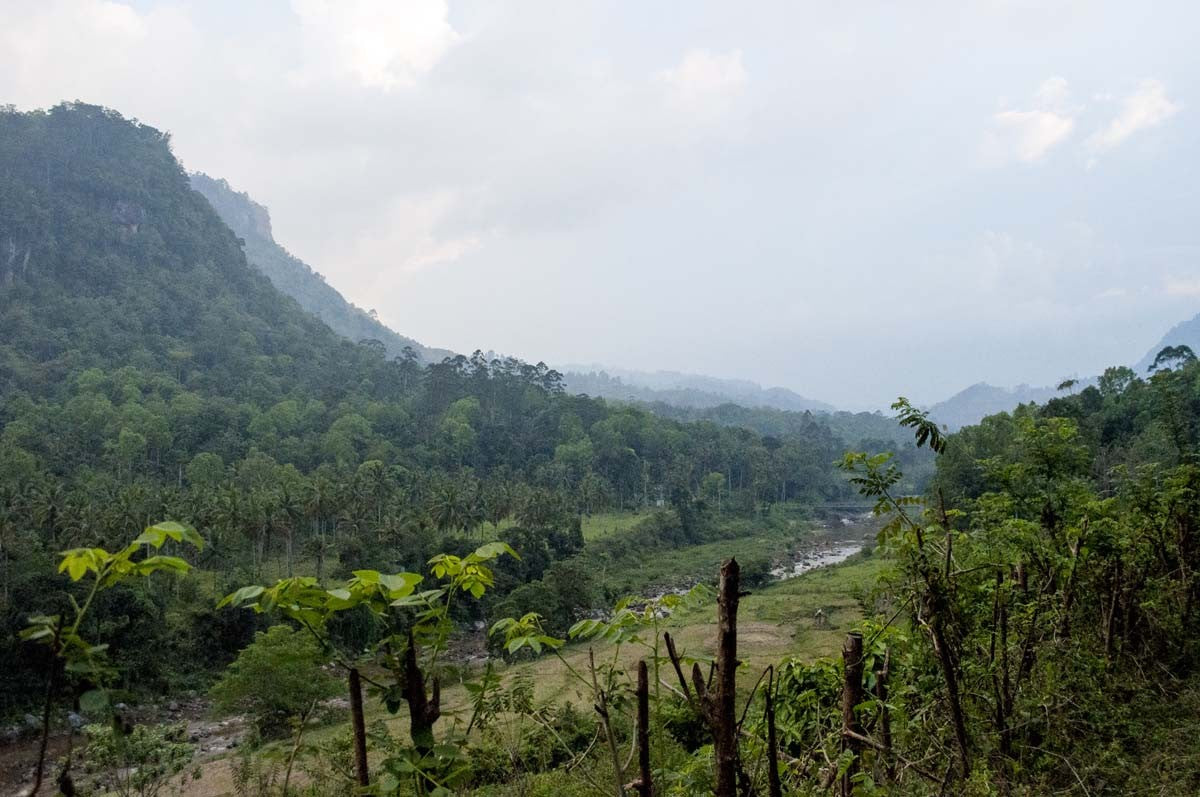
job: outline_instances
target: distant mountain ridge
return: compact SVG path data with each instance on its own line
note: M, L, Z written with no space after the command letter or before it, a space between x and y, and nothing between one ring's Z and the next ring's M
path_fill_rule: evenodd
M206 198L223 222L244 242L244 250L249 263L264 274L279 291L292 297L306 310L321 319L333 330L353 342L368 339L380 340L390 357L401 356L405 347L411 347L423 362L438 362L454 353L447 350L428 347L389 328L369 313L348 301L317 272L305 263L291 254L273 239L269 210L245 193L234 190L226 180L212 177L199 171L189 175L192 188Z
M1015 388L998 387L982 382L970 386L947 399L928 408L929 416L940 424L952 430L975 424L988 415L1009 411L1024 403L1043 403L1059 394L1055 388L1020 385Z
M1153 363L1158 353L1168 346L1186 345L1200 356L1200 313L1188 320L1180 323L1171 328L1156 345L1152 347L1134 367L1140 377L1144 377Z
M567 364L560 368L564 375L564 384L570 392L627 401L660 402L684 408L703 409L730 403L752 408L762 407L799 412L831 413L837 411L833 405L804 397L788 389L779 387L765 388L750 380L730 379L671 371L647 372L594 365Z
M1024 403L1043 403L1059 394L1055 387L1035 387L1023 384L1013 388L998 387L982 382L971 386L943 401L928 407L930 417L952 430L977 423L987 415L1009 411ZM1140 378L1145 378L1158 353L1168 346L1186 345L1200 355L1200 313L1193 317L1172 327L1132 368ZM1096 376L1078 380L1074 388L1078 390L1096 382Z

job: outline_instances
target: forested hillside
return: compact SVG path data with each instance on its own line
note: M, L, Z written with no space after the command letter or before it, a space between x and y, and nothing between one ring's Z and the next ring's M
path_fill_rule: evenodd
M416 341L396 333L366 311L350 303L318 273L305 263L292 255L274 240L268 209L241 192L233 190L226 181L197 172L190 175L191 186L206 198L221 219L243 242L247 261L270 279L275 288L296 300L302 308L324 321L331 329L353 342L377 340L383 343L389 357L402 357L405 348L413 348L423 363L433 363L454 356L453 352L425 347Z
M578 551L581 513L654 507L720 505L721 511L750 518L775 502L846 496L847 484L830 466L846 445L819 423L771 439L711 422L681 424L635 408L564 394L559 374L539 364L461 356L424 367L412 357L391 357L379 340L354 343L342 338L249 266L238 239L190 183L162 133L99 107L68 103L46 112L0 114L0 397L0 609L3 625L3 706L13 710L33 696L44 663L28 656L12 636L32 610L53 608L49 559L65 547L118 545L161 518L183 521L200 529L210 543L200 564L219 575L203 596L131 592L104 606L116 656L136 659L139 686L156 690L175 674L189 678L230 658L256 626L213 614L211 598L227 584L257 576L274 563L290 572L301 558L322 577L359 566L416 566L438 547L461 548L482 525L503 526L524 564L509 567L498 596ZM696 522L682 532L698 540L711 529Z

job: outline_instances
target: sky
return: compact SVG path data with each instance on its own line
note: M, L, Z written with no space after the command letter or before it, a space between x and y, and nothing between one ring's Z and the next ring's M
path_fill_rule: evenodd
M163 0L0 0L0 101L26 110L75 99L105 105L168 132L184 167L224 178L270 208L276 239L399 332L436 347L492 350L554 365L571 362L754 379L853 409L883 407L897 395L935 402L975 382L1048 384L1138 360L1169 327L1200 312L1200 49L1194 45L1200 10L1194 3L1007 0L924 2L648 2L377 0Z

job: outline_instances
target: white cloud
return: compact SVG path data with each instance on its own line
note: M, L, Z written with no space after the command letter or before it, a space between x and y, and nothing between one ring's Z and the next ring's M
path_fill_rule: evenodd
M1049 151L1069 137L1075 126L1074 111L1068 107L1069 87L1065 78L1055 76L1045 80L1033 95L1033 108L1029 110L1004 110L993 115L990 128L985 134L982 151L985 162L991 165L1001 165L1013 162L1033 163L1041 160Z
M742 89L747 80L747 73L743 64L742 52L739 48L727 53L717 53L704 49L694 49L687 52L680 63L659 73L658 79L667 86L673 101L682 106L692 108L704 108L721 107Z
M985 145L988 151L1006 160L1018 160L1024 162L1034 162L1040 160L1055 146L1069 136L1074 126L1074 119L1049 111L1004 111L993 116L993 128L989 133Z
M1144 80L1135 91L1123 99L1120 113L1105 126L1089 137L1086 143L1087 150L1094 155L1113 149L1137 132L1160 125L1179 111L1180 106L1167 98L1165 86L1159 80Z
M372 229L360 233L355 250L348 259L364 273L380 270L379 253L385 251L390 253L390 261L385 264L392 273L390 279L417 272L454 261L479 248L481 244L480 236L476 234L448 237L440 233L440 229L461 204L461 198L453 191L441 191L420 197L395 197Z
M327 56L335 69L352 75L364 86L383 90L412 85L435 66L449 48L459 40L459 35L449 23L447 2L442 0L292 0L292 7L299 18L314 52ZM325 66L322 62L301 73L305 78L321 74Z
M1171 296L1182 297L1200 297L1200 278L1193 277L1189 278L1182 278L1168 277L1165 281L1165 289L1167 294Z
M1066 79L1060 76L1054 76L1043 82L1034 95L1034 106L1045 109L1061 109L1065 107L1069 98L1069 85Z

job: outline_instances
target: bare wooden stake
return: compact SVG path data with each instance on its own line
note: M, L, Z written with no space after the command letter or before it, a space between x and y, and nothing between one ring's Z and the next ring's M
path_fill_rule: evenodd
M639 774L639 780L636 784L636 789L640 797L653 797L653 792L649 735L649 679L646 661L640 660L638 666L637 699L637 735Z
M357 668L350 668L348 672L348 680L353 732L357 783L361 786L369 786L369 772L366 745L365 723L363 708L361 678Z
M844 773L841 783L841 792L844 797L849 797L853 792L852 779L859 769L863 745L858 737L863 737L863 730L855 714L855 708L863 699L863 638L860 632L849 632L843 646L844 677L842 703L843 748L854 753L854 758Z
M690 689L684 674L681 661L672 639L667 634L666 643L668 653L684 694L703 720L713 738L716 784L714 797L736 797L740 785L743 793L753 792L752 782L742 768L739 751L739 728L736 712L736 675L739 662L737 658L737 614L740 597L740 568L735 560L730 559L721 566L718 599L717 657L707 681L703 676L698 664L693 664Z
M775 714L775 697L774 666L769 668L770 675L765 695L765 718L767 725L767 763L768 793L769 797L782 797L782 790L779 769L779 754Z
M716 767L716 797L735 797L739 767L738 739L736 725L736 673L738 665L737 654L737 614L740 595L740 568L735 559L730 559L721 566L718 599L718 624L717 635L716 690L710 701L711 727L714 740L714 755Z
M892 759L892 739L890 719L890 712L887 704L888 692L887 687L890 671L890 650L886 650L883 662L875 671L875 686L874 693L880 704L879 721L879 735L885 760L881 768L885 778L890 781L894 776L894 763Z

